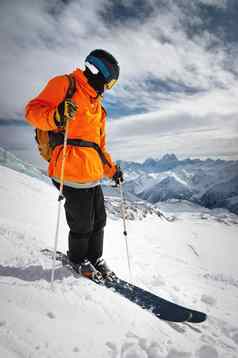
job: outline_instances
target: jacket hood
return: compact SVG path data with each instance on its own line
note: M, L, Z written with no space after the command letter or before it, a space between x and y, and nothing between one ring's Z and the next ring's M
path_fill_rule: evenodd
M94 88L88 83L88 81L87 77L86 77L81 69L77 68L72 74L75 78L76 80L84 90L86 92L92 97L97 97L98 95L98 94Z

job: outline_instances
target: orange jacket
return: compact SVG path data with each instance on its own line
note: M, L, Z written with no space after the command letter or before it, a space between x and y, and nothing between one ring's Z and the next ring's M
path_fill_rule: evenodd
M105 142L105 133L106 113L102 106L95 90L88 84L87 79L80 69L76 69L72 74L76 81L76 90L72 98L78 109L74 119L69 122L69 134L68 138L81 139L97 143L102 150L105 156L111 165L111 168L108 164L103 165L98 153L94 148L89 148L67 145L64 180L79 183L84 183L102 179L104 175L111 177L115 174L115 165L106 149ZM49 81L47 85L39 95L28 103L26 107L26 120L33 126L45 130L58 130L54 120L54 113L59 103L64 100L69 84L68 80L66 76L57 76ZM54 149L48 169L48 173L50 177L60 178L62 159L63 146L61 145Z

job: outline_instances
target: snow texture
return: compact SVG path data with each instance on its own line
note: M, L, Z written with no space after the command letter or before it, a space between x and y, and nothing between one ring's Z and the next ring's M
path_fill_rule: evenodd
M169 222L158 215L156 209L150 210L141 203L126 205L134 214L133 219L127 221L128 241L134 283L170 300L208 313L208 321L198 325L169 323L161 320L106 288L100 287L82 278L78 279L74 275L58 264L56 270L54 290L50 289L51 259L41 254L40 249L53 247L58 202L56 190L43 181L5 167L0 167L0 356L6 358L69 358L73 357L82 358L215 358L220 357L237 358L238 346L238 271L237 262L238 240L238 219L236 215L221 211L204 210L199 206L179 202L174 202L167 210L174 219ZM105 244L104 257L122 279L129 279L122 222L120 216L118 199L112 196L107 198L108 222L105 232ZM59 240L59 249L65 252L67 248L67 224L62 210Z

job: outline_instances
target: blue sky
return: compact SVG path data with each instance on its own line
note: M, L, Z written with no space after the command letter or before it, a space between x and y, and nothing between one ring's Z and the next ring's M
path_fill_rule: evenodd
M181 158L188 157L238 159L238 83L237 45L238 35L238 2L234 0L133 0L129 1L103 0L92 1L88 0L20 0L2 0L0 4L0 31L1 45L0 68L1 73L0 90L0 145L14 150L34 159L36 154L32 150L31 129L27 129L28 136L22 134L22 126L2 126L3 121L9 122L13 120L23 121L24 104L36 95L51 77L60 74L69 73L76 67L84 68L84 59L90 51L96 48L103 48L109 51L118 59L121 69L120 81L114 89L106 94L105 101L109 116L108 125L108 146L114 158L141 161L149 157L159 158L165 153L174 153Z

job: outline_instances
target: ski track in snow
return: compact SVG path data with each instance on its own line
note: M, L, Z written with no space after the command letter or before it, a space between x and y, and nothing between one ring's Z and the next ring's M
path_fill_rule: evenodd
M84 357L101 358L215 358L220 357L237 358L238 346L238 294L236 257L238 248L237 237L237 225L226 224L208 216L207 220L202 220L199 214L183 213L172 224L162 220L155 215L148 215L144 219L128 221L128 241L133 271L133 280L137 285L146 288L163 297L208 313L208 320L201 325L170 323L162 321L106 288L98 286L82 278L78 279L66 269L57 264L54 291L50 291L51 259L41 254L40 250L45 247L52 248L53 244L56 217L57 195L55 190L43 182L0 166L0 189L1 193L0 214L0 356L6 358L59 358ZM105 257L121 278L128 279L128 270L121 222L115 214L109 213L108 225L105 231ZM67 226L62 213L59 250L67 251Z

